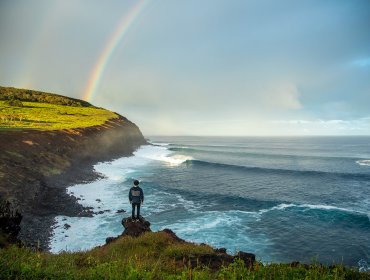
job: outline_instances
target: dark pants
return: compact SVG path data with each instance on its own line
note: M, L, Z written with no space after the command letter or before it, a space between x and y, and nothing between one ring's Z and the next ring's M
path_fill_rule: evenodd
M136 218L135 217L135 207L137 208L137 215L136 217L139 218L140 216L140 203L132 203L132 219Z

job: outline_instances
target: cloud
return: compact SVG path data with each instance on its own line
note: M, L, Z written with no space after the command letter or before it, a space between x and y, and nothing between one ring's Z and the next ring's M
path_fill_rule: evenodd
M271 121L272 124L280 127L287 132L294 134L293 132L298 135L300 134L313 135L370 135L370 117L360 118L351 120L333 119L324 120L322 119L307 120L303 119L297 120L279 120Z
M274 87L269 89L265 96L267 103L282 109L288 109L297 110L302 108L303 107L299 99L299 93L296 86L294 84L290 83L284 83L282 84L274 85Z

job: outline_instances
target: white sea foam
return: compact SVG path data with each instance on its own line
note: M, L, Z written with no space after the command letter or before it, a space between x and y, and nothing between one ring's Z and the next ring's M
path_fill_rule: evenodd
M360 160L356 161L356 163L362 166L370 166L370 160Z
M193 212L198 210L201 206L202 205L194 205L196 204L192 201L184 199L181 195L176 195L177 200L178 198L179 203L183 205L183 207L189 211Z
M165 146L166 147L170 145L170 143L156 142L151 142L149 141L150 144L157 146Z
M140 177L140 170L149 163L155 161L159 161L167 165L178 165L190 158L179 155L175 155L164 146L145 145L134 152L134 156L120 158L110 162L97 163L94 167L95 171L103 175L105 178L86 184L78 184L67 188L67 193L79 199L79 203L85 207L91 207L96 214L92 217L72 217L58 216L55 220L56 224L53 230L53 235L50 241L51 252L55 253L64 250L76 251L89 249L98 245L104 244L106 236L116 236L122 232L122 227L120 222L122 218L122 214L116 214L117 210L125 209L128 213L131 208L127 201L127 194L132 183L125 183L131 176ZM171 195L164 193L157 193L154 195L146 195L146 202L142 207L147 215L168 211L180 207L187 209L196 208L193 203L184 199L179 195ZM68 229L63 228L65 224L71 225Z
M370 221L370 212L365 212L352 209L348 209L346 208L328 205L324 205L318 204L319 205L311 204L287 204L283 203L276 206L270 208L264 209L262 209L257 212L245 212L248 213L256 213L255 217L258 218L263 214L270 212L270 211L283 210L290 208L312 209L327 210L332 210L358 214L363 215L367 215Z
M189 156L179 155L173 155L173 152L168 150L166 147L158 147L152 146L156 148L148 149L141 149L137 152L135 154L136 157L152 160L161 161L171 166L175 166L179 165L185 161L193 159L193 158Z
M245 214L256 219L256 221L259 221L264 214L274 211L281 211L286 209L293 208L303 209L303 211L311 209L328 210L332 210L363 215L367 215L370 221L370 212L362 211L334 206L326 205L302 204L289 204L283 203L276 206L270 207L272 208L261 209L257 211L250 211L236 210L235 212L239 213L240 214Z
M252 234L248 225L250 223L256 222L253 216L246 215L241 218L240 214L245 214L240 212L230 210L232 211L207 211L199 214L195 217L189 217L179 220L174 223L163 226L162 229L165 227L171 228L178 236L184 239L199 243L206 243L216 247L225 247L232 252L235 252L240 250L249 251L260 253L268 249L272 244L267 237L262 233L256 234Z

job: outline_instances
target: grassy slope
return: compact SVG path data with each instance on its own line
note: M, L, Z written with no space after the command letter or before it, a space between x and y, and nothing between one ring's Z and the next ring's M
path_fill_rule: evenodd
M0 250L0 279L7 279L369 279L369 274L361 273L339 266L330 268L318 265L305 266L301 265L293 267L287 264L273 264L264 266L260 263L256 263L253 269L246 269L242 262L236 262L217 271L212 271L204 267L191 268L188 263L183 261L185 256L196 256L200 254L213 254L212 248L206 245L198 245L190 243L179 243L173 240L170 236L163 232L142 234L139 238L123 237L108 245L85 252L71 253L62 253L55 255L49 253L35 252L25 248L10 247Z
M118 118L117 114L114 113L107 110L94 107L79 107L33 102L22 102L24 107L18 107L7 105L4 101L0 101L0 128L5 129L31 129L52 130L65 129L80 128L103 124L103 123L109 119Z
M84 101L54 94L28 90L3 87L0 87L0 129L27 129L50 130L68 129L88 127L102 124L109 119L118 118L118 115L110 111L100 108L95 107ZM16 100L24 106L16 106L10 105L10 100Z

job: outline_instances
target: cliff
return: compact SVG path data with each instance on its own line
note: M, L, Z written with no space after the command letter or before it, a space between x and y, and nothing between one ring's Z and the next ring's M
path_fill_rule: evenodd
M85 215L91 215L88 211L78 204L75 199L66 194L65 189L69 185L96 179L99 175L93 172L93 164L132 154L139 146L146 143L142 134L136 125L120 115L107 111L115 116L107 120L102 124L80 128L51 130L15 129L4 128L0 130L0 204L6 205L5 201L10 201L9 212L14 214L3 214L4 217L19 218L16 211L22 215L19 238L27 244L37 246L46 250L50 227L56 215L68 215L72 216Z
M45 252L34 251L24 247L20 248L13 246L0 250L0 279L7 279L190 279L287 279L369 279L369 273L337 265L324 266L318 263L308 264L302 264L295 262L284 264L273 263L265 264L255 260L255 255L239 252L234 255L227 254L225 249L216 249L206 244L195 244L181 239L168 229L151 233L149 221L143 219L139 222L134 222L129 218L125 218L122 222L125 229L121 235L115 238L107 238L107 244L82 252L64 252L56 255Z

